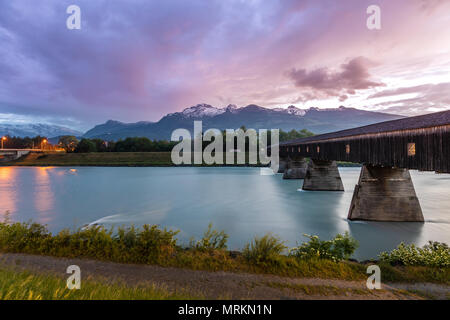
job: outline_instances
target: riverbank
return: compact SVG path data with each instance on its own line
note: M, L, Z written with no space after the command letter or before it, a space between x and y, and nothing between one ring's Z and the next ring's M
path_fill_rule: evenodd
M383 281L381 290L367 290L365 279L352 280L323 279L314 277L302 278L289 278L271 275L262 275L249 273L197 271L186 269L146 265L124 264L84 259L71 258L71 259L23 254L9 254L0 254L0 286L3 290L0 299L9 294L9 298L18 299L164 299L330 299L386 299L390 300L407 299L448 299L449 286L426 283L391 283ZM68 265L76 265L80 267L82 276L81 283L81 290L70 291L65 289L67 276L65 272Z
M5 162L0 163L0 166L39 166L43 167L50 166L64 166L73 167L78 166L133 167L166 167L175 166L172 162L170 152L112 152L90 153L71 153L49 152L43 153L35 153L29 154L15 161ZM261 165L204 165L191 165L194 166L243 166L264 167ZM337 164L340 166L350 167L358 167L358 164L342 162Z
M315 236L311 236L309 241L296 248L287 248L280 239L270 234L254 240L246 245L242 251L227 251L228 235L222 231L217 231L210 226L201 239L191 241L189 246L179 246L176 237L178 231L161 229L154 225L145 225L141 228L126 228L106 229L99 226L87 228L72 232L63 230L57 234L49 233L44 225L33 223L11 223L7 212L4 223L0 223L0 253L9 254L28 254L72 259L79 258L120 263L170 267L202 271L249 273L296 278L315 278L351 281L361 281L367 278L366 272L368 265L377 264L380 268L384 281L397 282L428 282L450 285L449 251L446 245L434 245L428 250L423 250L416 256L411 256L411 249L407 249L408 253L393 256L385 261L369 261L360 263L349 259L357 246L357 242L347 234L337 236L331 240L321 240ZM401 262L407 257L406 264Z

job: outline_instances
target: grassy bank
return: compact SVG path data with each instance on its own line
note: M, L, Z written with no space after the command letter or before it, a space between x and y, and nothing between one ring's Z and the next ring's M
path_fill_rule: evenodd
M89 280L83 281L83 290L69 290L66 286L66 279L61 278L53 275L39 275L25 271L19 272L0 267L0 300L132 300L147 300L198 299L202 298L185 293L174 293L167 290L150 285L146 285L133 287L117 284L110 284Z
M346 260L348 254L354 250L346 237L339 236L330 241L321 241L315 238L299 248L293 248L289 255L283 254L284 243L272 236L255 239L244 248L243 252L234 252L226 250L227 234L209 228L203 238L197 241L192 241L188 247L183 247L177 244L176 231L161 229L155 226L145 226L141 229L131 228L120 228L114 231L98 227L71 232L64 230L55 235L48 232L44 226L37 224L15 223L16 224L0 223L0 252L23 253L72 258L86 258L123 263L148 264L197 270L243 272L296 277L314 277L327 279L360 280L367 278L366 270L367 265ZM385 281L450 283L450 267L413 266L409 265L394 265L384 262L379 264Z
M151 167L174 166L171 160L171 152L127 152L75 153L53 152L47 152L45 153L32 153L14 161L0 163L0 166L87 166L134 166ZM338 166L345 167L357 167L361 165L347 162L338 162ZM214 166L228 166L226 165L211 165ZM232 165L235 166L248 166L246 165ZM207 166L206 164L194 166ZM259 165L247 165L250 166L261 166Z
M7 166L121 166L144 167L164 167L175 166L172 162L170 152L119 152L67 153L48 152L40 154L33 153L14 161L2 163L0 165ZM191 165L194 166L209 166L204 164L202 165ZM212 165L215 166L227 166L225 165ZM259 166L257 165L249 165L252 166ZM243 166L247 165L239 165Z
M125 152L85 153L56 153L48 152L43 154L33 153L23 157L17 160L3 163L0 165L7 166L172 166L171 158L169 152Z

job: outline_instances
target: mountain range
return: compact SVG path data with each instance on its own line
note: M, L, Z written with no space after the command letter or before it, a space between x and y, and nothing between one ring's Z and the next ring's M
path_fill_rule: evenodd
M28 123L24 124L10 124L0 123L0 136L4 136L31 137L39 136L46 137L50 138L65 135L83 136L82 132L65 127L55 125L36 123L38 124L32 124Z
M255 129L273 129L278 128L285 131L307 129L317 134L341 130L391 120L403 118L403 116L343 107L324 109L315 108L303 109L295 107L269 109L255 105L250 105L239 108L233 104L223 108L217 108L207 104L199 104L177 112L168 114L156 122L141 121L134 123L124 123L119 121L109 120L103 124L98 125L84 133L60 126L45 124L0 124L0 136L5 135L24 137L45 136L52 142L57 141L59 136L68 135L73 135L77 137L98 138L109 141L123 139L127 137L147 137L151 139L169 140L173 131L179 128L184 128L193 132L193 121L200 119L203 123L203 130L214 128L222 130L227 129L236 129L242 126Z
M295 107L269 109L254 105L249 105L241 108L231 105L224 108L217 108L207 104L200 104L187 108L182 111L168 114L156 122L148 122L126 123L110 120L86 132L83 137L90 138L98 138L106 140L116 140L128 137L147 137L151 139L170 139L172 131L181 127L193 132L193 120L201 120L203 124L203 130L214 128L221 130L228 129L237 129L244 125L246 128L261 129L273 129L278 128L285 131L307 129L317 134L341 130L391 120L403 118L403 116L344 107L324 109L315 108L303 109Z

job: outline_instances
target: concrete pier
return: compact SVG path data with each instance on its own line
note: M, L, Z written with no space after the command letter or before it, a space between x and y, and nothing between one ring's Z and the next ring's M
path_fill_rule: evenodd
M302 190L321 191L344 191L344 189L337 165L335 161L315 160L312 159L308 165L306 174Z
M348 220L394 221L400 221L423 222L424 220L421 208L410 175L409 170L396 168L364 165L362 169L359 180L358 185L356 185L348 215Z
M279 166L278 173L284 173L287 167L288 159L289 158L281 158L280 156L279 161Z
M301 157L293 157L288 159L287 164L286 170L284 172L283 179L305 179L308 164L305 158Z

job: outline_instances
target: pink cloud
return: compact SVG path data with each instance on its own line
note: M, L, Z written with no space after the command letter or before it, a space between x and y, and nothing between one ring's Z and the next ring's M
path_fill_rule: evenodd
M334 71L324 67L315 69L309 71L305 69L293 69L287 75L293 80L296 88L304 89L308 92L307 99L316 98L338 97L341 102L348 98L347 94L355 94L356 90L360 90L384 86L384 83L371 80L371 76L369 72L369 68L374 65L371 61L363 57L356 57L346 63L342 64L340 70Z

